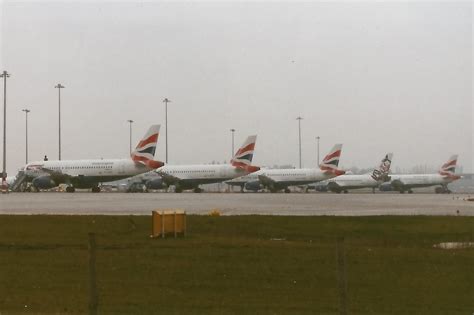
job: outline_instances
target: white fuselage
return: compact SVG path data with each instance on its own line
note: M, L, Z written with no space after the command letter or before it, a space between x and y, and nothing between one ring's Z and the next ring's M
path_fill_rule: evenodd
M50 175L53 179L62 177L65 178L58 183L65 183L73 185L78 188L82 187L87 188L92 187L101 182L113 181L130 177L149 171L151 169L140 163L136 163L130 159L99 159L95 160L79 160L45 161L41 161L30 163L24 167L24 172L28 177L33 178Z
M455 180L449 177L438 174L391 174L390 177L391 178L390 182L392 183L396 181L400 182L403 186L410 187L426 187L438 185L446 185Z
M328 184L333 183L342 188L347 190L347 189L370 188L378 187L380 183L372 178L372 174L351 175L349 174L347 175L343 175L324 181L328 183Z
M328 179L336 176L335 174L329 173L324 172L318 169L305 168L307 169L264 169L239 178L227 182L228 184L233 185L243 185L248 182L257 181L259 180L258 176L262 175L268 177L277 183L285 186L300 185L304 185L313 183Z
M231 165L224 164L222 165L166 165L156 170L158 174L165 174L162 179L170 185L178 185L185 189L197 187L198 185L203 184L216 183L221 182L248 174L248 172L241 168L235 167ZM169 177L165 176L169 174Z

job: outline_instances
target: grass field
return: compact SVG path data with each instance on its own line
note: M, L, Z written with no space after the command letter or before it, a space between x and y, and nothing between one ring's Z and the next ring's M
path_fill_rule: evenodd
M474 249L446 250L433 248L433 244L450 241L474 241L474 217L305 217L242 216L226 217L188 216L188 236L183 239L149 239L151 218L143 216L4 216L0 217L0 314L50 314L87 313L89 299L88 232L97 234L97 279L99 295L99 314L338 314L339 299L336 252L336 238L345 236L345 246L349 314L472 314L474 310Z

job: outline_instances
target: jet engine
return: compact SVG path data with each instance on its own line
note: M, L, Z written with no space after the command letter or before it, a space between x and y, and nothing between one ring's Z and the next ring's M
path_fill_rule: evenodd
M149 180L145 183L146 188L149 190L156 190L168 188L167 187L163 182L162 178L155 178L157 179Z
M327 192L328 190L328 185L325 183L316 183L315 185L311 187L310 185L310 187L315 189L315 191L322 192Z
M250 181L246 183L244 187L245 187L246 190L253 191L258 191L262 189L264 189L263 188L259 181Z
M327 185L327 189L331 191L331 192L340 193L343 191L342 187L336 183L334 182L329 182Z
M50 189L57 186L55 182L52 180L50 176L41 176L37 177L32 180L32 184L35 188L39 190L46 189Z
M379 189L381 191L392 191L394 190L391 183L389 182L384 183L380 184Z

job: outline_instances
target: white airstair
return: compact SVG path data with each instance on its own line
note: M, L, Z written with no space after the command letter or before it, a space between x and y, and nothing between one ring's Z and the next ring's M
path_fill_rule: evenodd
M23 170L20 170L17 175L15 180L12 185L11 184L10 190L14 192L21 192L26 191L27 181L27 176Z

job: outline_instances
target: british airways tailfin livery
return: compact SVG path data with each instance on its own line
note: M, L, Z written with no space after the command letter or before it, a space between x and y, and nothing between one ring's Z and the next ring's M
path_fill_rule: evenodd
M155 169L160 167L164 165L162 162L154 160L155 153L159 134L160 125L154 125L149 129L145 135L138 144L134 151L131 154L131 158L134 162L143 164L144 165L151 169Z
M147 189L160 189L175 186L175 192L179 193L183 191L192 189L197 193L203 191L198 185L222 182L230 179L243 176L250 173L258 171L260 168L252 165L252 162L257 136L253 135L248 137L232 158L230 164L216 165L166 165L156 170L161 177L146 183Z
M231 161L231 165L237 168L245 169L249 171L249 173L259 170L259 168L251 165L252 163L256 141L256 135L251 135L253 136L249 136L239 149L237 151Z
M455 170L458 158L458 155L452 155L447 162L442 165L437 174L394 174L390 175L391 179L389 183L380 186L380 190L394 190L403 193L405 192L412 193L414 188L436 186L435 193L448 193L452 192L448 188L448 184L456 180L461 178L461 176L455 174Z
M340 158L342 149L342 144L336 144L325 157L318 168L294 169L264 169L246 176L229 181L225 183L235 186L241 186L241 191L245 190L256 191L267 188L271 193L283 190L290 193L289 186L306 185L344 174L345 172L338 168Z
M92 188L92 192L100 192L99 183L113 181L130 177L146 172L164 165L165 163L153 160L159 135L160 125L152 125L132 153L130 159L106 159L84 160L70 160L42 161L30 163L25 166L23 170L25 180L31 181L31 185L35 190L48 189L55 187L61 184L67 184L66 192L74 192L76 188Z

